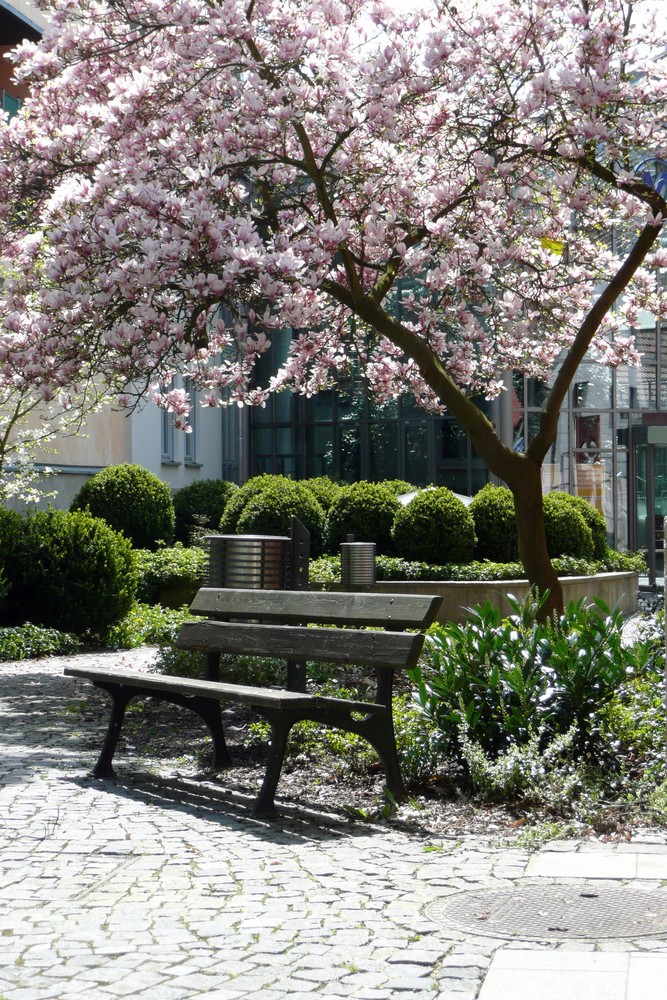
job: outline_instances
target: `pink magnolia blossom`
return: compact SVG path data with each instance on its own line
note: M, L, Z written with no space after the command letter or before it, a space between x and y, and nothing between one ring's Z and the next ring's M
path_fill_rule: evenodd
M472 0L459 4L425 2L422 11L400 12L381 0L212 0L52 0L52 27L40 44L24 43L15 55L16 74L32 91L20 114L0 127L0 253L6 264L0 335L0 386L28 380L44 398L70 399L89 380L104 381L115 398L148 393L187 430L190 401L186 393L150 389L185 373L203 393L204 405L263 405L270 391L318 392L353 362L365 364L368 383L381 401L410 390L421 406L440 411L462 394L498 394L510 369L548 380L563 351L579 350L583 335L607 365L639 360L621 322L585 326L596 291L615 280L620 262L607 237L620 225L641 264L655 243L648 265L623 278L621 316L629 321L645 308L667 314L657 274L667 261L658 241L667 211L662 195L639 180L632 167L646 156L667 157L667 68L664 18L651 22L649 5L608 0ZM296 331L287 360L266 385L257 383L256 359L269 349L272 331L287 327Z

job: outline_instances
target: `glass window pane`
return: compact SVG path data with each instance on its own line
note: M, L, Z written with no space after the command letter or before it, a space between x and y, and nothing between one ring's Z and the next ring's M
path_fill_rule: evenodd
M307 420L312 422L329 421L333 419L334 405L334 393L331 389L316 393L313 397L305 400L305 408Z
M612 369L602 364L582 364L577 371L572 388L572 404L574 408L587 408L606 409L612 406L612 392L613 376Z
M334 457L334 433L332 425L319 425L307 427L306 432L305 474L306 478L326 475L331 476L335 474Z
M360 426L351 422L340 425L339 450L339 467L341 477L347 482L352 482L361 478Z
M410 484L417 486L427 486L428 466L428 427L425 421L420 423L406 423L405 428L405 477Z
M639 408L652 410L656 409L656 367L652 365L643 365L641 366L620 366L616 371L616 402L618 407L632 409Z
M397 437L398 425L396 421L388 422L374 423L369 426L369 453L370 467L369 472L371 480L375 481L398 478L398 460L399 450L397 446Z

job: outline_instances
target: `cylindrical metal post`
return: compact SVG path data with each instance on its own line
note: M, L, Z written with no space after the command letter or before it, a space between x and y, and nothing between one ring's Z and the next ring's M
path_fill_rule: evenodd
M341 543L341 581L345 590L356 590L373 586L376 581L376 572L375 561L376 547L375 543L359 542Z
M207 584L212 587L251 589L286 589L289 577L290 538L278 536L242 535L211 535L206 537L209 543L209 564Z

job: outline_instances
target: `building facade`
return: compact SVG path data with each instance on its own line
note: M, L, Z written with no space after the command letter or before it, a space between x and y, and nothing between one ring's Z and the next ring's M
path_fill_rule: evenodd
M296 478L329 475L346 481L402 478L416 486L445 485L461 494L474 495L491 477L454 418L428 415L407 397L375 405L360 379L341 380L337 386L308 399L285 392L272 397L265 408L244 412L244 433L238 433L239 418L235 410L236 433L223 431L224 463L230 478L242 481L250 475L272 472ZM660 547L660 525L667 512L667 330L646 315L635 334L642 357L642 366L611 369L590 359L581 366L559 419L557 438L543 466L543 490L560 489L585 497L605 515L610 543L619 548L646 549L649 560ZM516 374L506 379L506 391L489 403L481 401L504 442L522 451L537 430L548 385ZM283 330L273 338L272 349L261 358L260 382L277 369L286 354L291 334Z

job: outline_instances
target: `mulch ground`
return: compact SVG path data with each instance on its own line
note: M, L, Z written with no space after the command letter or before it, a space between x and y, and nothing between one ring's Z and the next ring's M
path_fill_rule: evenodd
M373 821L386 823L430 841L472 834L499 840L531 839L531 831L545 831L545 840L557 832L561 836L597 836L602 840L627 841L648 830L641 817L625 813L612 805L595 817L593 824L583 824L539 808L526 809L476 801L457 792L446 778L435 778L420 787L409 789L409 801L392 810L384 795L382 771L372 767L361 773L346 766L340 755L323 748L316 752L287 754L276 796L277 803L349 823ZM122 772L123 762L134 764L140 759L142 768L159 767L160 773L191 780L200 779L241 795L255 797L263 779L266 755L265 747L248 739L249 727L256 717L242 705L223 711L226 739L234 766L219 772L212 768L211 741L206 728L195 714L163 702L148 698L130 703L113 765ZM106 727L109 701L103 693L92 691L80 710L88 723L96 723L87 739L93 761L100 748Z

